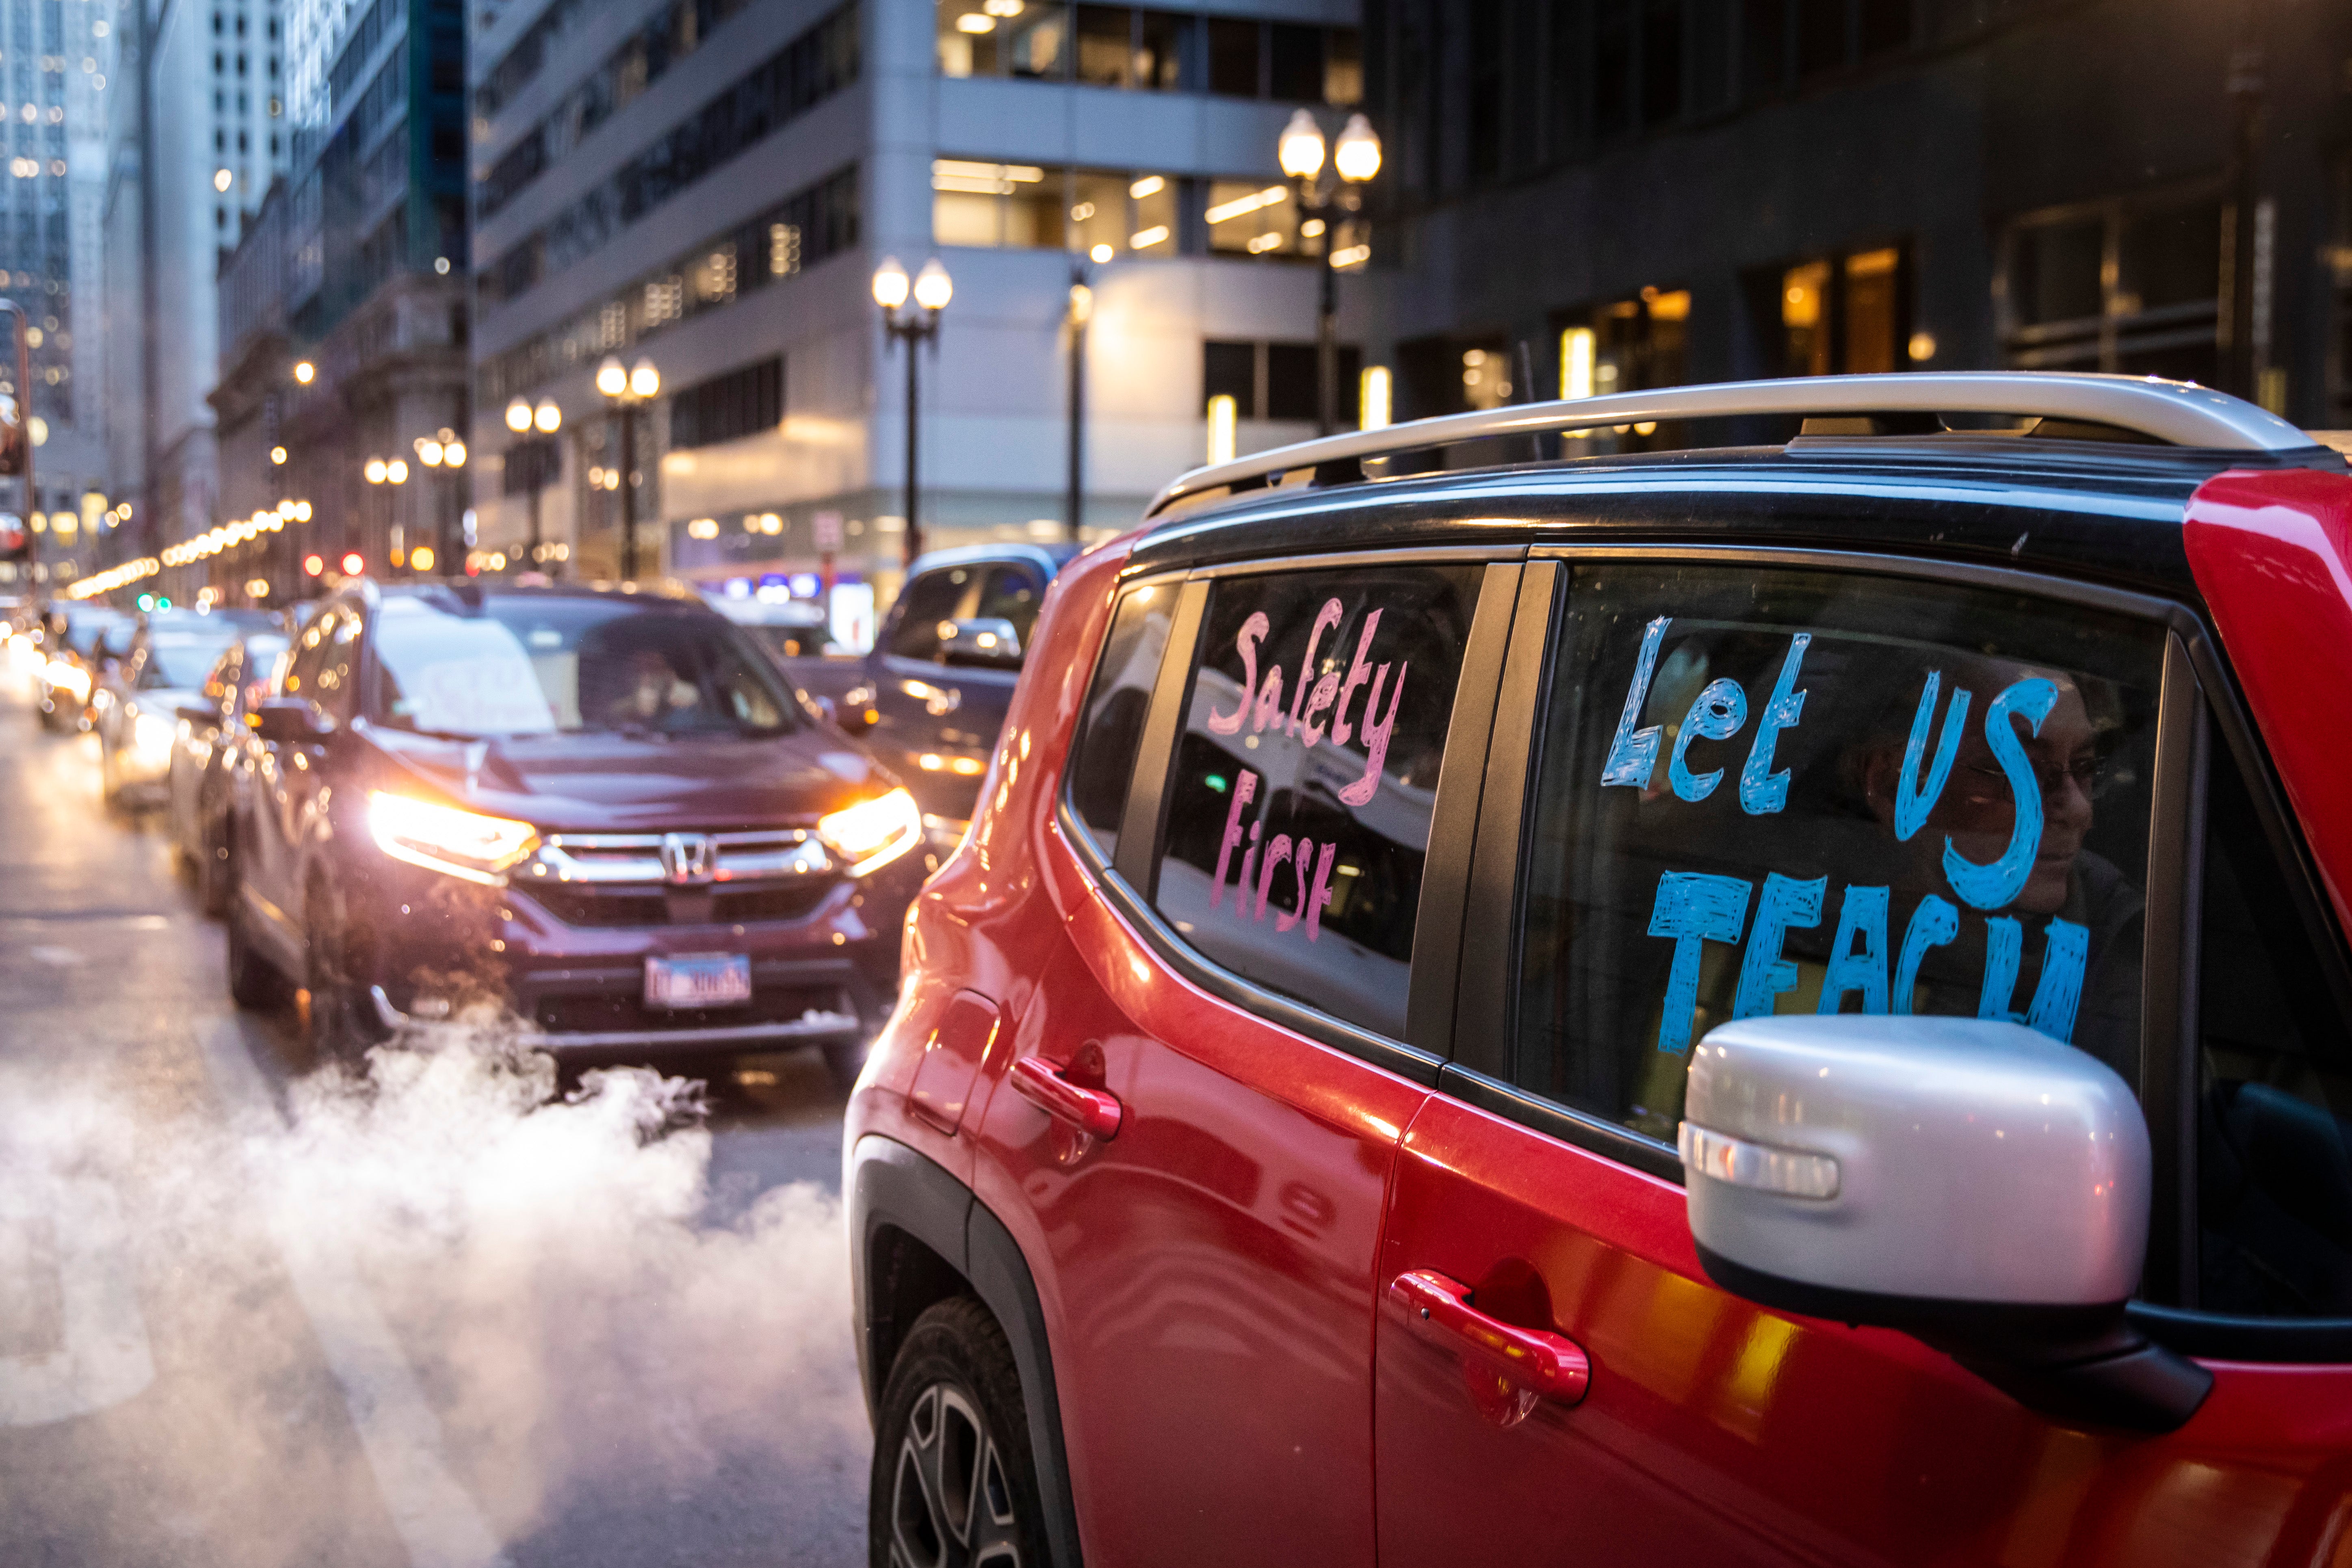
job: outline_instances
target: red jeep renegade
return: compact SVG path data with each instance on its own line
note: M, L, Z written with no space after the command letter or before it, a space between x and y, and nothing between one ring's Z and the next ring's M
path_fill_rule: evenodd
M882 1564L1858 1563L2341 1563L2352 1560L2352 479L2336 452L2254 407L2194 386L2121 377L1913 374L1694 388L1478 413L1295 447L1190 475L1160 496L1142 530L1072 564L1054 585L968 837L908 914L902 997L856 1089L845 1139L860 1352L875 1423L871 1560ZM1611 430L1654 420L1685 450L1612 456Z

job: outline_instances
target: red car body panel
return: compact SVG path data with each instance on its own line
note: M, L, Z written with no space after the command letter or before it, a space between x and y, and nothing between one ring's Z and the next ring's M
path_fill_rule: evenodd
M1573 1542L1575 1562L1596 1563L2277 1563L2323 1562L2352 1480L2352 1368L2215 1365L2215 1392L2186 1428L2162 1438L2097 1436L2048 1424L1907 1335L1790 1317L1750 1304L1709 1283L1696 1261L1680 1187L1462 1104L1433 1096L1407 1133L1382 1247L1382 1281L1424 1268L1476 1286L1480 1307L1519 1326L1553 1329L1591 1356L1591 1387L1575 1406L1538 1398L1520 1414L1508 1366L1472 1347L1449 1349L1411 1331L1393 1305L1381 1311L1376 1359L1380 1555L1386 1562L1527 1563L1554 1560Z
M2326 883L2339 921L2352 930L2352 726L2345 704L2352 689L2352 479L2309 470L2227 471L2202 484L2189 506L2183 534L2189 564Z

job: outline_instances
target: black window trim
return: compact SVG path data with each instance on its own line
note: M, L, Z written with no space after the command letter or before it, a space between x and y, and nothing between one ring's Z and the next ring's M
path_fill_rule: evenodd
M1066 769L1057 794L1057 823L1104 893L1109 906L1169 968L1210 994L1286 1028L1433 1089L1444 1062L1470 844L1481 789L1477 772L1494 715L1509 625L1520 590L1522 546L1330 552L1257 558L1176 570L1137 568L1122 575L1117 593L1147 584L1181 585L1130 780L1114 859L1106 857L1075 812ZM1210 584L1223 576L1415 564L1481 564L1486 567L1475 605L1448 732L1417 912L1407 1005L1409 1041L1391 1039L1266 989L1212 962L1187 944L1151 906L1152 882L1165 825L1167 783L1171 773Z

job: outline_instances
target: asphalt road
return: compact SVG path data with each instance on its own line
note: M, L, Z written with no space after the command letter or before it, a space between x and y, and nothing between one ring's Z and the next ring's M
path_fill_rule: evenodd
M197 915L160 822L100 808L94 739L43 733L16 674L0 669L0 1563L215 1565L848 1564L863 1561L867 1431L856 1384L838 1190L841 1099L813 1056L745 1061L701 1117L679 1112L677 1083L623 1074L559 1098L542 1062L454 1026L419 1049L378 1054L362 1079L307 1062L289 1019L239 1016L224 990L221 931Z

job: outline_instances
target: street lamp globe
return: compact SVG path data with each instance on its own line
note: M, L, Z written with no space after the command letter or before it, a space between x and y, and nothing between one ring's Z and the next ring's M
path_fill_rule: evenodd
M380 484L385 481L388 468L382 458L371 458L364 462L363 474L366 481L372 484Z
M658 370L649 359L640 358L631 369L628 380L628 388L631 395L638 399L650 399L657 395L660 385Z
M542 399L532 415L531 423L541 434L554 434L559 430L562 421L561 408L551 399Z
M885 310L895 310L905 303L909 294L909 277L894 255L886 257L872 277L872 297Z
M534 418L532 407L527 399L517 397L510 402L505 411L505 421L509 430L517 434L523 434L530 429Z
M1341 178L1351 183L1367 183L1377 175L1381 161L1381 148L1379 137L1363 114L1360 112L1350 117L1334 145L1334 167Z
M1326 144L1322 132L1308 110L1302 108L1295 111L1281 134L1278 143L1278 161L1286 175L1300 180L1311 180L1320 172L1326 156Z
M421 460L429 468L442 466L445 449L441 442L426 437L416 443L416 450Z
M404 483L409 475L409 468L404 459L395 458L384 464L385 478L391 483L396 485Z
M949 274L940 260L934 258L927 261L914 280L912 288L916 302L928 311L938 312L949 305L952 293L952 284Z
M462 441L451 441L444 444L444 463L450 468L461 468L465 465L467 454L466 447Z
M619 398L626 393L628 386L628 373L617 357L608 355L599 365L594 377L595 389L602 395L609 398Z

